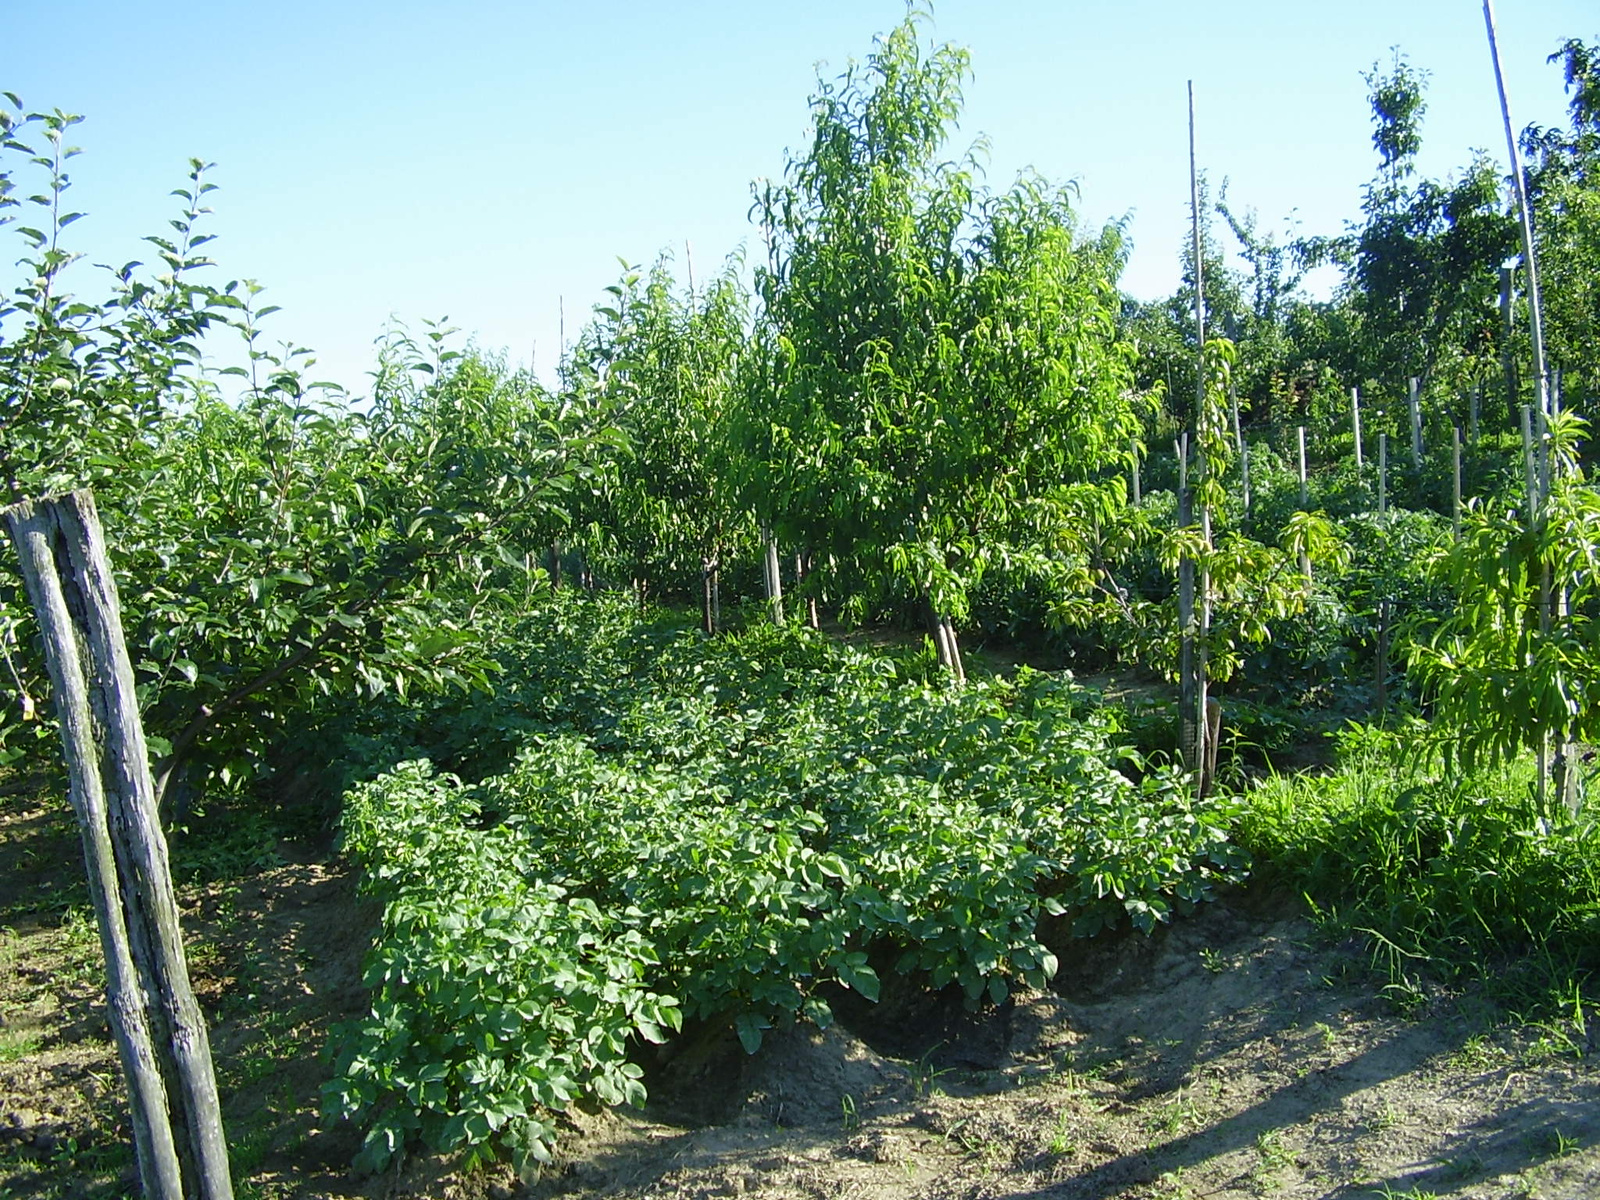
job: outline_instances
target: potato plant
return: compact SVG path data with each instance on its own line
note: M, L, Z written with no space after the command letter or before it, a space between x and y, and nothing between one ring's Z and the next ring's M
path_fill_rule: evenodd
M1195 802L1175 775L1152 770L1137 784L1125 774L1114 726L1083 689L1036 673L949 690L898 677L896 666L793 627L710 641L697 634L618 630L631 611L623 601L567 599L528 632L536 677L509 688L554 720L517 720L505 706L486 710L523 737L511 767L470 787L412 761L352 791L345 809L346 840L385 906L382 934L368 969L375 1010L344 1034L341 1078L329 1092L331 1110L369 1124L365 1160L378 1166L414 1137L430 1147L503 1147L527 1164L547 1156L557 1114L579 1096L608 1105L644 1100L629 1044L660 1039L682 1019L730 1024L747 1050L757 1051L766 1031L798 1021L831 1022L824 982L877 999L880 967L960 989L973 1007L1049 981L1057 959L1037 934L1043 914L1068 915L1082 936L1127 922L1146 931L1241 874L1245 861L1227 837L1235 812L1223 802ZM653 649L638 675L625 668L643 645Z

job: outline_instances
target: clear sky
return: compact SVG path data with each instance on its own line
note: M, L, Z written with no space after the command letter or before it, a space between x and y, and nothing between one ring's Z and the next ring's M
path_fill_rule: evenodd
M833 76L904 15L901 0L818 0L781 6L718 0L424 4L413 0L216 0L190 5L98 0L9 0L0 29L0 89L19 93L28 106L82 112L71 199L90 214L69 232L94 263L142 257L140 236L162 231L191 155L215 162L214 278L256 278L284 311L269 319L268 334L318 350L318 375L363 392L374 340L389 319L441 318L548 378L558 355L558 311L564 302L568 341L620 268L690 246L700 275L754 237L747 220L752 179L782 174L786 151L806 146L807 103L819 71ZM958 141L989 136L989 182L1003 187L1022 166L1081 185L1081 213L1094 222L1129 214L1134 251L1122 286L1145 299L1174 289L1187 206L1186 79L1196 82L1200 165L1269 228L1336 234L1354 217L1374 164L1363 74L1397 47L1430 76L1422 170L1440 177L1466 163L1473 147L1505 155L1479 0L1216 0L1212 3L940 0L929 36L970 48L974 69ZM1502 0L1497 15L1514 121L1564 124L1566 113L1559 69L1544 62L1565 37L1600 38L1595 0ZM74 269L76 291L100 294L87 262Z

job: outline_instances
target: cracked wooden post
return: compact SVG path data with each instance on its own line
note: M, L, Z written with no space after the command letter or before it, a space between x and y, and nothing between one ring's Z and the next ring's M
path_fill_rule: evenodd
M161 832L131 664L123 638L119 602L93 497L83 491L52 499L23 502L0 511L20 558L23 578L41 630L69 771L69 793L79 824L107 969L107 995L113 1032L128 1081L136 1155L146 1200L232 1200L232 1187L207 1032L189 980L164 836Z

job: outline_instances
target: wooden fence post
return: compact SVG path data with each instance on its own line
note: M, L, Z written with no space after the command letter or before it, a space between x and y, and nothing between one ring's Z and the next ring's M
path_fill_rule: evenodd
M107 992L112 1028L129 1086L137 1163L146 1200L232 1200L232 1186L206 1027L192 991L131 667L122 632L119 602L93 497L86 491L0 509L20 558L23 578L41 629L69 770L69 793L79 824L107 969Z

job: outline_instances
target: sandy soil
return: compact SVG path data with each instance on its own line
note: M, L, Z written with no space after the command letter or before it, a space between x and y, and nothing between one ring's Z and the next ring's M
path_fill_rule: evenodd
M657 1110L642 1118L611 1114L588 1121L564 1170L539 1189L552 1195L950 1198L1017 1197L1105 1200L1115 1197L1591 1197L1600 1194L1600 1115L1587 1033L1568 1021L1538 1027L1492 1026L1472 997L1407 992L1401 1016L1350 946L1323 946L1307 923L1240 899L1213 907L1153 938L1090 944L1053 989L966 1023L938 1013L889 1012L825 1032L795 1029L753 1059L658 1089ZM730 1111L711 1124L703 1112L675 1113L683 1089L721 1091Z

